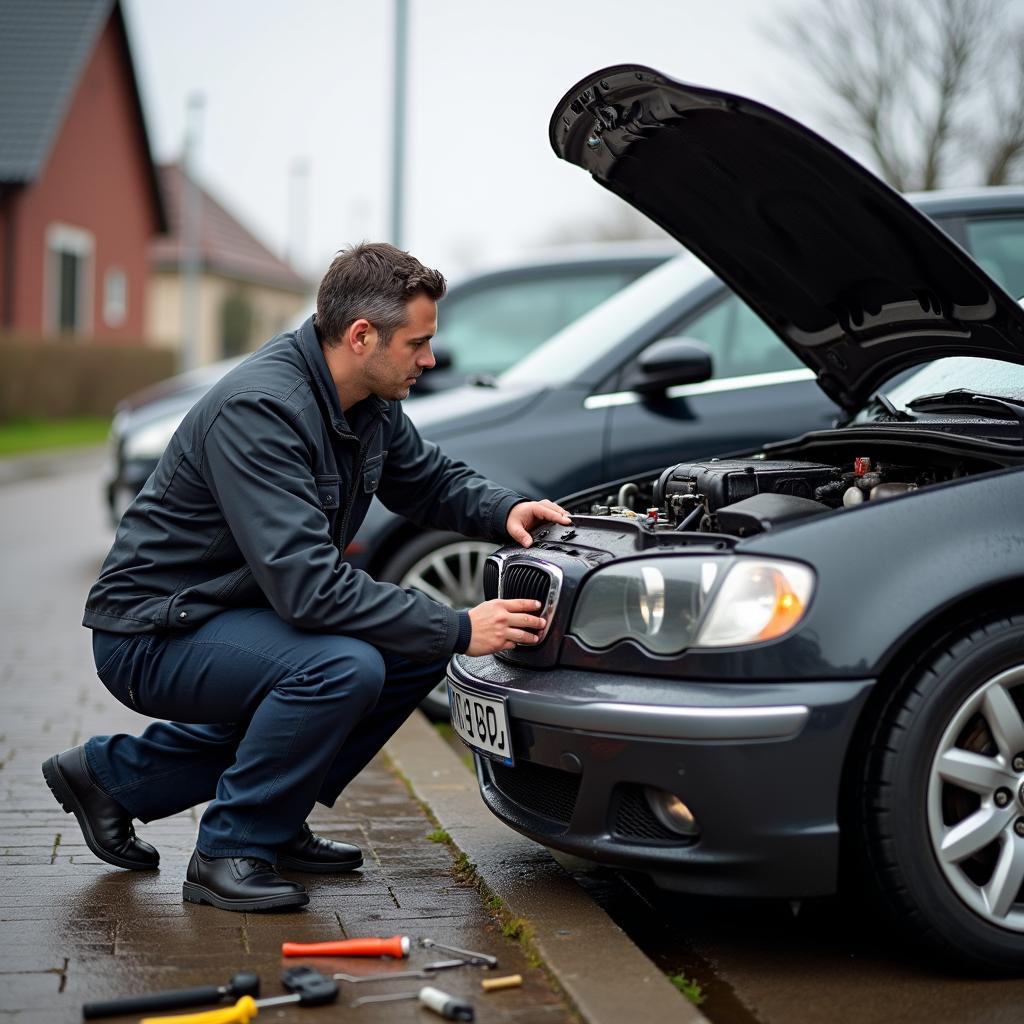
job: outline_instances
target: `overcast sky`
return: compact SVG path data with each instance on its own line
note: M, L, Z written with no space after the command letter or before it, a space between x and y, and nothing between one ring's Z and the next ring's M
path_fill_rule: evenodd
M405 247L449 274L519 254L546 241L558 226L609 217L617 201L580 170L555 158L547 139L548 119L556 102L577 79L613 63L644 63L680 79L750 95L815 124L815 109L796 84L797 64L765 38L772 20L802 0L522 0L502 5L474 0L410 0ZM205 97L198 165L201 178L214 194L277 252L297 247L302 267L318 277L333 252L351 240L386 237L388 228L393 6L390 0L177 0L173 3L124 0L154 155L161 162L179 157L185 136L187 96L200 91ZM296 231L288 212L290 167L307 162L306 231Z

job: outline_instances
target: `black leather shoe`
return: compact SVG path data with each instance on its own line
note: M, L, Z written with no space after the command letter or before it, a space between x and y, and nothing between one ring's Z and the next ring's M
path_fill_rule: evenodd
M363 856L359 847L351 844L330 840L317 835L304 823L298 835L290 842L278 850L277 868L313 873L333 873L353 870L363 865Z
M89 768L82 745L49 758L42 766L42 772L48 787L66 812L75 814L89 849L99 858L115 866L137 870L156 869L159 863L159 853L154 847L136 837L129 812L102 789Z
M192 854L183 888L183 899L188 902L209 904L220 909L232 911L257 911L301 907L309 902L308 894L301 884L282 878L268 861L249 857L209 858L197 850Z

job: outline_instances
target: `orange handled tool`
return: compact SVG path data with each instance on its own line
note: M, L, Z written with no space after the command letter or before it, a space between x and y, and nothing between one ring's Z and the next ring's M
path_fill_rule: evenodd
M380 938L372 937L313 943L286 942L282 944L282 955L287 957L292 956L350 956L407 958L410 950L410 941L408 937L397 935L389 938Z

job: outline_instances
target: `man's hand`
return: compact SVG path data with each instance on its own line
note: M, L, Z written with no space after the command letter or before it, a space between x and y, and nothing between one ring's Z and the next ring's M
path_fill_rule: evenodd
M532 538L528 531L540 523L546 521L570 525L572 521L569 513L562 507L547 499L537 501L523 502L514 506L509 514L506 525L506 529L509 535L524 547L532 546Z
M538 642L538 636L528 629L540 630L545 626L545 620L533 613L540 609L540 602L530 599L496 599L481 603L469 611L472 630L470 643L465 653L474 657L514 648L519 643L533 644Z

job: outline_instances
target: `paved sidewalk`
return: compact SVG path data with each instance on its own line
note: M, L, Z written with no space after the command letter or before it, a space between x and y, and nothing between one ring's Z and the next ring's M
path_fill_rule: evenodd
M463 968L437 976L437 986L474 999L479 1022L560 1022L573 1019L539 968L529 966L520 945L504 937L475 890L455 880L449 848L425 839L432 826L400 780L379 759L353 783L332 812L319 807L313 822L327 835L360 843L368 857L365 869L349 876L305 876L313 899L304 912L271 915L233 914L181 903L181 884L196 829L194 812L138 828L162 851L160 872L129 872L109 867L88 853L74 818L64 814L46 789L38 769L42 759L97 732L140 730L147 721L115 703L95 677L89 653L89 633L79 626L82 600L111 539L103 524L96 473L84 468L64 475L20 481L0 489L0 542L4 567L0 580L0 934L0 1021L54 1024L79 1020L81 1002L169 987L224 983L239 969L259 971L267 994L278 994L281 967L309 961L282 961L278 951L282 940L313 941L347 936L409 934L497 954L500 974L523 973L524 988L483 996L478 968ZM348 1019L361 1022L439 1020L410 1002L359 1008L275 1011L271 1019L279 1022ZM403 966L391 961L319 960L318 967L355 973ZM417 981L342 987L345 1001L370 992L411 990L423 983ZM413 954L412 965L436 958L421 950Z

